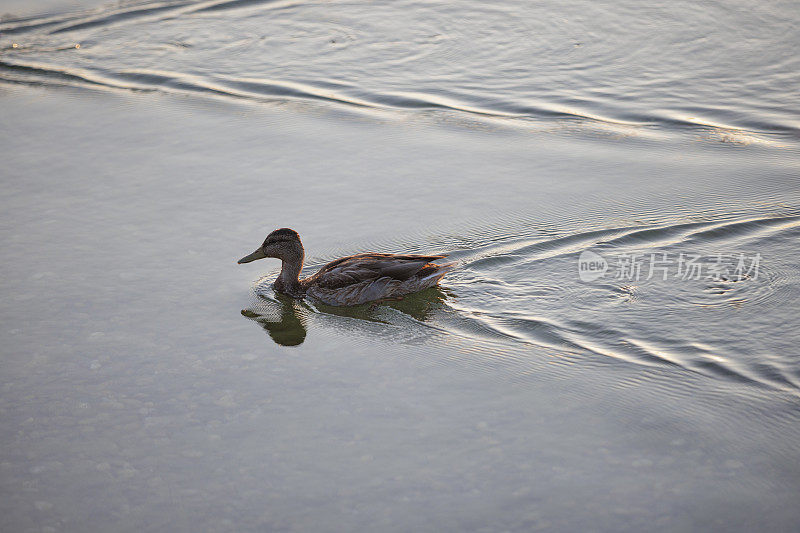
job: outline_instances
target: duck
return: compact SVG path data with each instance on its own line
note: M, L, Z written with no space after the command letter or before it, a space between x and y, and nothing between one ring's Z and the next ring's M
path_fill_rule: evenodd
M305 254L299 234L291 228L280 228L269 233L261 246L252 253L238 260L239 265L265 258L276 258L281 260L281 271L271 287L275 292L299 299L308 297L326 304L336 306L349 306L389 299L401 299L404 295L414 293L436 285L445 274L454 268L455 263L437 264L432 262L448 257L444 255L406 255L382 253L363 253L340 258L328 263L313 275L300 280Z

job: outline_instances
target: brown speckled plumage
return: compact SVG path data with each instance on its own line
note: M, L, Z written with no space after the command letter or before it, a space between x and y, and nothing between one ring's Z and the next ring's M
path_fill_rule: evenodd
M297 232L288 228L281 228L269 234L260 248L251 254L239 260L240 264L267 257L279 258L282 262L282 271L272 286L274 290L296 298L307 296L330 305L354 305L386 298L395 298L434 286L452 268L454 264L435 264L431 262L447 256L443 255L399 255L379 253L364 253L338 259L325 265L315 274L301 280L299 276L303 264L304 250Z

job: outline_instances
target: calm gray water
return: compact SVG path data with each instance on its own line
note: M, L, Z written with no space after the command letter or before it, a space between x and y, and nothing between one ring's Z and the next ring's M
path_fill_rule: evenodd
M0 155L2 162L0 316L0 529L7 531L794 531L800 528L800 251L799 10L796 3L458 2L163 1L110 4L0 2ZM268 261L236 265L271 230L285 225L301 232L310 272L331 258L362 251L447 253L459 266L435 289L383 305L341 309L278 297L267 287L280 266Z

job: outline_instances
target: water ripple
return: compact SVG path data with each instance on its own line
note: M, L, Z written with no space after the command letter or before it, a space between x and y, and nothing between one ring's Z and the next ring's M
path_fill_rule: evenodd
M446 2L405 1L383 5L361 2L312 4L279 0L203 1L174 0L125 3L74 13L0 22L0 80L13 83L86 85L128 90L178 92L264 103L296 100L346 107L358 112L387 112L425 116L436 113L467 122L478 120L495 126L657 140L688 134L709 142L782 147L796 144L800 132L786 88L799 83L797 61L782 53L771 32L761 31L765 24L789 34L798 32L792 20L761 6L749 15L763 24L740 20L712 5L694 8L692 21L683 23L680 40L669 31L674 23L668 13L654 13L649 25L638 24L638 9L623 3L613 8L561 6L557 18L549 6L516 1L500 5L475 3L457 9ZM594 30L599 19L619 36L616 41L601 40ZM748 36L748 54L743 53L729 33ZM748 69L746 79L736 75L741 68ZM716 22L714 35L708 32L711 21ZM738 55L739 62L730 62L728 55Z
M772 216L718 221L687 222L651 227L626 227L592 230L550 238L517 238L453 252L460 265L447 284L459 297L446 303L465 323L458 327L463 334L483 340L544 347L562 353L581 354L654 368L676 368L721 380L796 392L800 384L800 365L783 351L785 341L756 345L731 340L771 325L769 309L778 309L795 299L800 278L800 269L784 249L793 246L800 233L800 216ZM577 256L582 250L591 249L609 253L705 253L704 259L716 258L709 250L727 249L732 259L741 245L750 251L759 250L768 256L757 274L743 277L653 280L602 279L590 284L577 280ZM739 330L732 333L728 323L699 329L700 316L712 311L716 319L734 323Z

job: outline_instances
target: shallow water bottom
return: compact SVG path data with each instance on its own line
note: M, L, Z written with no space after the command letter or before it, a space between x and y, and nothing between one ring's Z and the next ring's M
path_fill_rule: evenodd
M3 89L4 196L0 230L4 251L0 324L5 342L0 380L2 529L86 531L309 531L489 531L794 530L799 522L797 446L796 295L794 166L768 148L696 143L689 146L499 131L493 136L454 125L335 117L323 108L295 109L243 106L196 99L12 87ZM358 251L450 252L462 268L438 291L377 308L338 310L279 299L252 282L277 265L259 261L248 268L234 264L272 229L283 225L301 231L311 264ZM740 237L769 256L762 281L719 296L687 284L584 286L573 269L578 251L602 242L620 252L634 245L647 250L738 246ZM634 339L671 362L644 360L619 340ZM696 354L686 347L700 339L713 348ZM704 365L713 356L734 375ZM723 225L723 238L708 233L705 225ZM751 218L773 222L734 226Z

